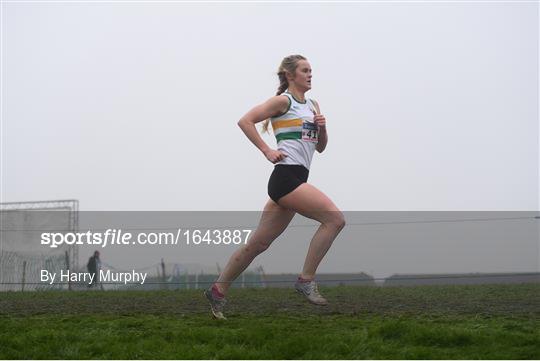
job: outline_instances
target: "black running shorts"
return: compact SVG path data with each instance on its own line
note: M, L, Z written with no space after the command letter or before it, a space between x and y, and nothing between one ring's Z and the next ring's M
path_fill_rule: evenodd
M291 192L303 183L307 182L309 173L308 169L301 165L291 165L279 164L275 166L268 183L268 194L273 201L277 203L280 198Z

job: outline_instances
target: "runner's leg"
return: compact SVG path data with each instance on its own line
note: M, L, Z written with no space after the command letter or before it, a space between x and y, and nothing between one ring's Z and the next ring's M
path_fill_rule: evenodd
M306 217L319 221L321 224L311 240L310 244L302 272L301 277L305 279L313 279L320 263L332 244L334 240L345 225L345 220L343 214L325 194L311 184L303 183L290 193L284 196L278 200L279 205L285 208L298 213Z
M296 213L280 206L272 200L270 198L263 211L258 227L252 234L247 244L235 251L229 260L225 268L216 282L216 286L221 293L225 294L233 281L249 266L255 257L266 250L271 244L286 228Z

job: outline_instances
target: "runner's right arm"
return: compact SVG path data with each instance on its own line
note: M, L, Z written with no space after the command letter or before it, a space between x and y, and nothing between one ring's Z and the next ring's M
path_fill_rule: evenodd
M281 114L287 110L289 105L289 102L286 96L274 96L265 102L253 108L238 121L239 126L253 144L265 155L267 159L273 163L275 163L283 159L286 155L279 151L270 148L264 141L257 130L255 124L265 120L276 115Z

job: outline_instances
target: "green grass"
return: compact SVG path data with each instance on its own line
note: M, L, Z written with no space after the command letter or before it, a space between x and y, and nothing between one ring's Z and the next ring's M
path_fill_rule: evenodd
M353 287L321 288L333 305L319 308L308 304L290 289L258 289L232 290L226 310L229 320L219 322L211 319L200 290L143 292L58 292L0 293L0 359L215 359L426 359L540 359L540 284L516 285L389 287Z

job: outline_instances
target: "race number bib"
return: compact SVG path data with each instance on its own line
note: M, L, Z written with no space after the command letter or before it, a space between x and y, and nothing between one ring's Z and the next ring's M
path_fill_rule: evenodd
M304 121L303 123L302 130L302 140L305 141L316 143L318 142L318 129L316 124Z

